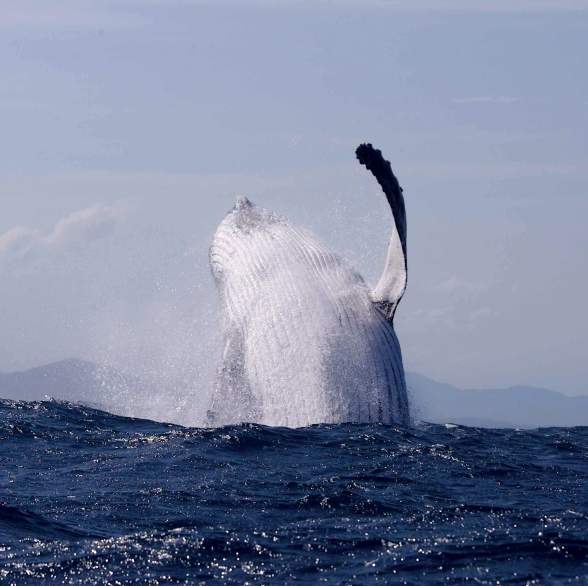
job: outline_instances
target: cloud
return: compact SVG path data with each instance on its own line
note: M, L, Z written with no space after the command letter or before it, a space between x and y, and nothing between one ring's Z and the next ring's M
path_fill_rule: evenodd
M441 293L442 293L452 296L460 295L460 296L477 294L486 288L484 285L466 280L456 275L453 275L448 278L438 283L434 288Z
M9 3L3 6L0 29L35 29L45 29L58 30L62 29L90 30L95 29L99 30L133 28L140 26L141 22L137 14L122 10L116 6L101 5L90 0L60 0L44 3L33 0L20 0L19 2Z
M58 221L50 232L45 234L38 230L27 227L17 226L0 235L0 269L10 267L20 267L37 258L61 251L73 250L82 248L97 240L107 237L114 232L124 213L124 208L120 204L111 206L95 206L74 212Z
M273 9L277 3L273 0L107 0L100 2L90 0L56 0L44 3L37 0L19 0L18 2L4 3L0 23L0 29L65 30L69 29L86 30L141 29L149 19L149 14L155 14L162 8L179 11L192 8L209 7L268 7ZM281 0L282 7L308 7L313 8L326 6L330 9L353 7L391 10L401 12L424 12L527 13L562 12L585 12L587 7L585 0L495 0L491 2L476 2L469 0L339 0Z
M485 307L480 307L472 311L468 314L468 320L471 326L475 326L480 322L488 320L493 318L497 316L498 312L494 309L487 306L483 306Z
M64 247L72 247L105 237L113 232L120 218L121 210L119 206L96 206L75 212L60 220L55 226L52 232L47 236L46 241L49 245Z
M352 5L356 4L381 6L406 11L451 11L489 13L513 13L557 11L586 11L586 5L585 0L495 0L491 2L477 2L470 0L411 0L370 0L346 0L341 3Z
M507 96L473 96L469 97L463 97L453 98L451 101L456 104L496 104L503 105L516 103L521 101L521 99L517 97Z
M37 232L25 227L17 226L0 235L0 258L5 255L17 257L24 257L29 253L32 243L36 240L38 236Z

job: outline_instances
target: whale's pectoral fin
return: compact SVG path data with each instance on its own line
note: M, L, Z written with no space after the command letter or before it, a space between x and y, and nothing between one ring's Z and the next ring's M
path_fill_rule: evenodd
M221 365L218 370L213 390L211 409L206 413L209 425L223 425L236 424L248 421L255 421L257 416L257 407L246 376L244 362L244 347L242 333L235 329L228 332L225 338Z
M356 150L356 155L360 163L366 167L375 177L385 194L392 211L394 222L394 228L391 235L384 270L376 287L372 293L373 301L383 312L390 321L393 319L396 308L405 291L407 280L406 236L407 232L406 215L403 192L391 168L390 164L382 155L381 151L374 148L370 143L359 145Z

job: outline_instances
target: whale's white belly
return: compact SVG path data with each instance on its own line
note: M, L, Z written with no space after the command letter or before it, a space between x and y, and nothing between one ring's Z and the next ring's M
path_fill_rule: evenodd
M400 348L392 326L374 305L363 279L343 261L329 251L310 234L263 210L247 206L229 215L218 228L211 250L211 261L219 289L226 341L226 347L213 405L218 424L250 420L269 425L303 426L316 423L365 422L407 423L408 409Z

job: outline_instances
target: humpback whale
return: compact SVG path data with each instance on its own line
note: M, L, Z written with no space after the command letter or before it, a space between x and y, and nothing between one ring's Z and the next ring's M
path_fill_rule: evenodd
M402 188L381 152L368 143L356 148L357 160L371 172L381 186L391 208L393 224L383 273L375 288L371 291L359 273L324 245L309 231L268 210L258 207L242 196L217 228L210 249L210 265L219 296L223 342L222 358L214 385L208 419L211 426L251 422L275 426L300 427L318 423L375 422L407 425L410 419L405 379L400 346L393 325L396 308L405 291L407 278L406 237L406 216Z

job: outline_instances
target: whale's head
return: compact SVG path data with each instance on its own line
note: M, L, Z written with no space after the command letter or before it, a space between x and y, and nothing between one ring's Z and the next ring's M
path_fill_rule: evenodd
M246 197L239 197L232 208L219 225L215 233L210 249L210 266L217 285L227 284L232 277L240 279L247 275L257 274L264 269L268 255L272 255L272 247L267 244L273 237L271 229L284 220L278 216L263 208L257 206Z

